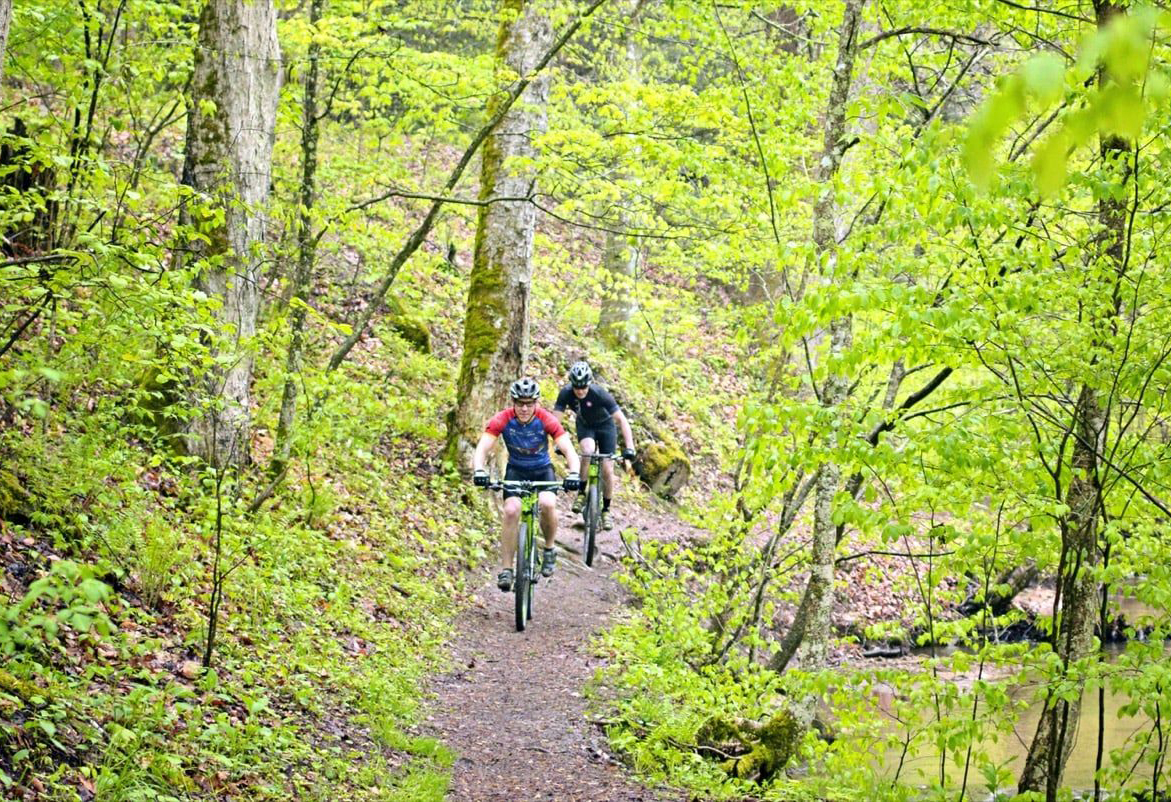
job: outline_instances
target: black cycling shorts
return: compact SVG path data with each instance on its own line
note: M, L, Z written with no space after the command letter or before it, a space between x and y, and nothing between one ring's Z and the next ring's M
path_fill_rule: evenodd
M576 433L579 444L583 439L592 438L595 442L595 453L611 454L615 452L617 437L615 422L611 419L599 425L593 426L584 423L579 420L576 424Z
M533 468L525 468L514 466L511 462L506 466L505 481L547 481L552 482L558 480L552 464ZM522 497L521 492L505 489L503 493L503 498Z

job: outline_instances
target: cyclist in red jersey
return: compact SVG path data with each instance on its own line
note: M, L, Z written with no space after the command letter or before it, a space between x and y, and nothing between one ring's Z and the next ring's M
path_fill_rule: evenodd
M498 438L502 438L508 451L505 481L557 481L548 449L548 439L552 438L556 447L565 455L569 471L564 481L565 491L579 490L581 485L579 477L580 461L569 436L554 416L539 405L540 388L536 380L526 377L513 382L509 390L514 405L499 412L489 420L473 454L473 481L478 486L488 486L489 477L485 467L489 453ZM521 506L519 494L514 491L504 490L504 515L500 553L502 568L497 578L497 587L506 592L511 590L514 578L512 566L517 546L517 535ZM545 541L541 572L544 577L552 576L556 560L555 541L557 522L554 492L544 491L538 494L540 524Z

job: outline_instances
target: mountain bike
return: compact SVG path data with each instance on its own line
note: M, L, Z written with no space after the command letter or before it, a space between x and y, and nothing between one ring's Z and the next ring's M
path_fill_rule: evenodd
M614 461L615 453L596 453L582 456L589 458L590 462L586 480L586 503L582 510L585 527L583 538L583 560L587 566L592 566L595 555L597 534L600 527L602 496L601 489L600 464L602 460Z
M538 517L536 513L538 494L546 489L555 492L563 488L563 482L502 480L488 484L488 489L499 491L506 490L520 494L522 506L518 528L513 587L515 606L515 623L517 631L524 631L528 620L532 619L534 586L540 578L537 543L540 530Z

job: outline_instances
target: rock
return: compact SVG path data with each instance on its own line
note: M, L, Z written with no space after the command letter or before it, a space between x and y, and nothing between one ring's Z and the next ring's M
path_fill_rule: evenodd
M661 496L670 499L674 498L690 477L690 464L683 452L677 445L660 441L650 443L641 449L635 461L634 466L636 472L652 491Z

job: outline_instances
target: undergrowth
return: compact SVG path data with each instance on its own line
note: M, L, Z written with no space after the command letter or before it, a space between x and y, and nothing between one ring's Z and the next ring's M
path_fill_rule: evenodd
M247 508L268 479L257 469L216 485L195 465L157 449L125 414L124 398L101 398L85 418L40 421L20 418L0 435L3 470L21 488L0 519L0 555L5 567L0 607L0 796L28 794L47 800L163 800L220 797L285 800L442 800L453 755L435 740L415 735L424 678L441 664L441 648L462 593L462 573L484 555L483 533L451 476L429 463L439 426L394 387L424 375L446 382L446 367L428 357L403 353L395 373L377 384L330 377L334 390L316 410L316 426L295 445L300 459L276 493L255 514ZM217 535L220 539L224 596L210 668L204 669ZM216 503L225 514L216 529Z

